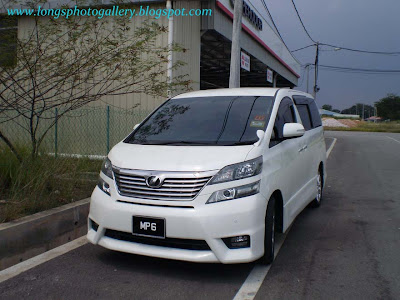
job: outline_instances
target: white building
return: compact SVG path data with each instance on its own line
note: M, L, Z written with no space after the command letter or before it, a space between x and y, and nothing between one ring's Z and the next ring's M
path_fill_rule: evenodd
M165 17L161 17L158 21L168 28L173 28L171 34L166 33L157 41L163 45L167 45L171 40L182 45L187 51L178 55L173 55L173 61L184 60L187 64L178 70L174 71L173 76L187 74L193 82L192 90L228 87L232 29L233 7L232 0L184 0L182 1L171 1L173 9L210 9L213 14L201 16L175 16L172 21ZM300 68L300 64L292 55L268 23L266 11L258 11L248 0L244 0L243 28L240 39L243 55L249 64L241 72L241 87L268 87L272 86L283 87L295 87L298 83ZM142 110L151 111L165 100L137 94L107 97L104 102L123 108L128 108L139 102ZM164 0L131 0L132 5L149 6L154 9L165 8L168 1ZM19 37L32 23L32 17L19 17L17 29ZM131 19L132 27L140 26L145 17L136 16ZM49 7L57 7L63 0L52 0ZM112 5L113 0L102 0L103 5Z

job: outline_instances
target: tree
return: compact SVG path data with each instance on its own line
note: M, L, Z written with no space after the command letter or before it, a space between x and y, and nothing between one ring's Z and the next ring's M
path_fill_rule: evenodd
M332 111L332 106L327 104L326 104L322 106L322 109L329 110L327 111Z
M364 117L367 118L374 115L375 111L374 107L370 105L359 103L358 103L348 108L341 111L342 114L348 114L359 115L361 118L363 115L363 109L364 111Z
M158 23L149 21L142 23L140 27L132 30L126 17L113 18L77 17L62 19L31 17L31 28L17 37L12 34L3 38L0 46L0 72L0 139L6 143L19 159L21 159L10 138L6 137L1 127L6 122L15 122L29 134L32 158L36 157L43 139L59 118L71 111L110 95L141 93L157 96L166 96L168 90L188 90L190 82L185 76L176 76L170 84L167 78L167 66L169 49L168 45L157 46L156 41L168 29ZM10 54L11 48L4 51L4 45L10 45L11 41L16 43L16 51L14 56ZM171 51L182 52L186 50L174 43ZM56 107L59 113L50 117L48 111L54 111ZM173 65L173 69L179 68L183 63L179 61Z
M394 94L389 94L384 98L380 99L379 101L375 102L375 105L377 109L378 116L383 118L385 119L396 120L400 120L400 96L398 96Z

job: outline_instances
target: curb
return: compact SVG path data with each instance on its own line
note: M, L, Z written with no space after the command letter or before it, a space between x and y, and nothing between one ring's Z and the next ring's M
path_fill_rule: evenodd
M6 223L0 224L0 271L28 259L80 237L87 233L87 218L89 211L89 207L90 197L73 203L41 212Z

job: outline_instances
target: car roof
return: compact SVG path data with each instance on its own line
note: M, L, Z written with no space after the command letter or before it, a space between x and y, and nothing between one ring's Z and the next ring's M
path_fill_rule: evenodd
M187 98L201 97L220 96L275 96L276 92L281 88L226 88L222 89L214 89L195 91L181 94L174 97L172 99Z

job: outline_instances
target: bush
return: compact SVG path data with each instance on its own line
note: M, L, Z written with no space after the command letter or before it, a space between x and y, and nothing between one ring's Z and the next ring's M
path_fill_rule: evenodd
M0 146L0 201L0 222L6 222L25 215L31 214L89 197L96 183L98 173L101 167L101 161L95 160L71 158L56 158L43 154L32 160L30 150L19 146L19 150L22 154L23 160L21 164L8 149Z

